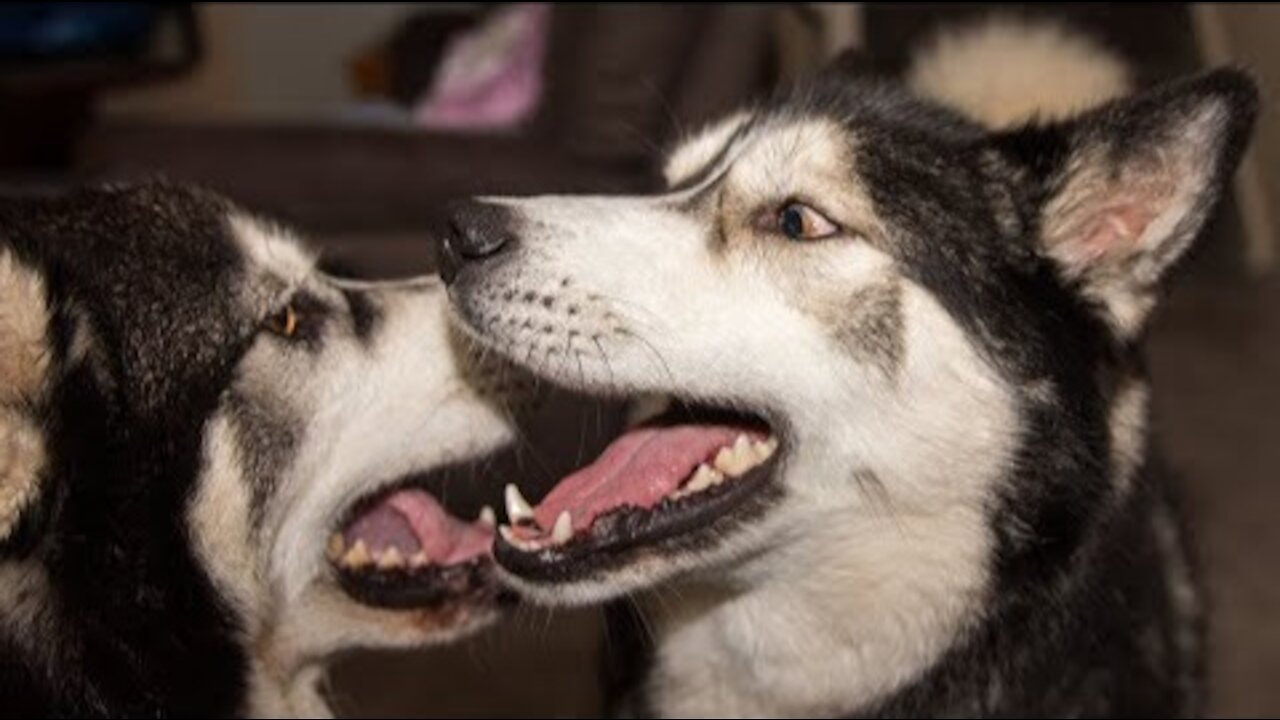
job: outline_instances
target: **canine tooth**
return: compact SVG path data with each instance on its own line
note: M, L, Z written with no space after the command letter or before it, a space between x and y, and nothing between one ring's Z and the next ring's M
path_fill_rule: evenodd
M409 558L408 564L412 568L419 568L424 567L430 563L428 558L424 551L420 550Z
M724 480L724 475L719 471L708 466L704 463L699 465L690 481L686 484L685 489L690 493L701 491L721 482Z
M344 554L345 550L345 540L341 532L335 532L330 536L327 548L327 554L330 559L334 561L340 560Z
M515 525L535 522L533 509L521 494L518 488L510 482L505 489L505 499L508 519L511 524Z
M359 569L372 562L367 547L362 539L358 539L342 558L342 565L355 569Z
M552 544L559 545L568 541L572 536L572 521L570 511L564 510L558 515L553 527L551 538Z
M396 547L392 546L383 552L376 560L378 569L385 570L405 567L405 560L402 555Z
M481 510L478 517L478 521L482 524L492 528L496 526L496 514L492 507L486 505Z

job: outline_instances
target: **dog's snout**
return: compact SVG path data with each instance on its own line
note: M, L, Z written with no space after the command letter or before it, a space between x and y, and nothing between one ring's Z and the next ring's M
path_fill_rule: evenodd
M509 210L499 205L479 201L469 200L455 205L450 213L449 226L441 248L441 275L446 282L451 282L463 266L468 263L481 261L499 254L514 245L511 214Z

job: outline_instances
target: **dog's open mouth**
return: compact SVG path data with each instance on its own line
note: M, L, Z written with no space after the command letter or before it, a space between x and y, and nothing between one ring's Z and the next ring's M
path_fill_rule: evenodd
M473 521L463 521L449 511L441 501L440 483L410 480L384 489L356 502L328 539L327 557L336 570L340 586L351 598L368 605L392 608L421 608L456 600L481 601L494 598L497 589L492 577L492 549L495 525L492 511L486 509Z
M506 489L508 523L501 526L495 553L499 561L513 573L531 579L564 579L617 562L629 552L693 536L748 508L762 486L770 483L780 444L767 423L756 416L735 412L687 407L667 412L620 435L593 462L562 479L535 507L530 507L513 484Z

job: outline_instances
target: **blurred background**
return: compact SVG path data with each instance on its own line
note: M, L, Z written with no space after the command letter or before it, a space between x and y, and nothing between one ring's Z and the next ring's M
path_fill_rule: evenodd
M875 69L900 74L912 50L942 27L999 14L1054 17L1092 35L1131 63L1139 86L1229 61L1253 68L1269 101L1280 89L1280 8L1266 5L886 3L706 5L405 3L143 5L128 2L0 5L0 193L42 193L75 184L161 174L211 185L249 207L296 225L336 264L358 273L397 276L431 269L429 234L448 200L476 193L621 192L654 187L657 153L699 124L812 71L846 47L859 47ZM1280 296L1276 275L1280 188L1280 126L1274 105L1267 101L1254 144L1211 236L1177 283L1150 336L1157 441L1180 472L1211 600L1210 679L1213 715L1280 714L1280 455ZM391 655L356 655L341 662L330 684L340 711L360 716L591 716L600 708L594 673L603 648L595 613L524 610L510 622L458 648Z

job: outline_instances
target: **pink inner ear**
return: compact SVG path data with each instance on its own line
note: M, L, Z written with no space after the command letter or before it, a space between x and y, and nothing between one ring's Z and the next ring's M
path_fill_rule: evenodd
M1072 255L1077 262L1089 263L1105 256L1119 256L1137 250L1136 244L1154 217L1154 213L1150 207L1141 202L1124 202L1110 205L1101 209L1088 223Z

